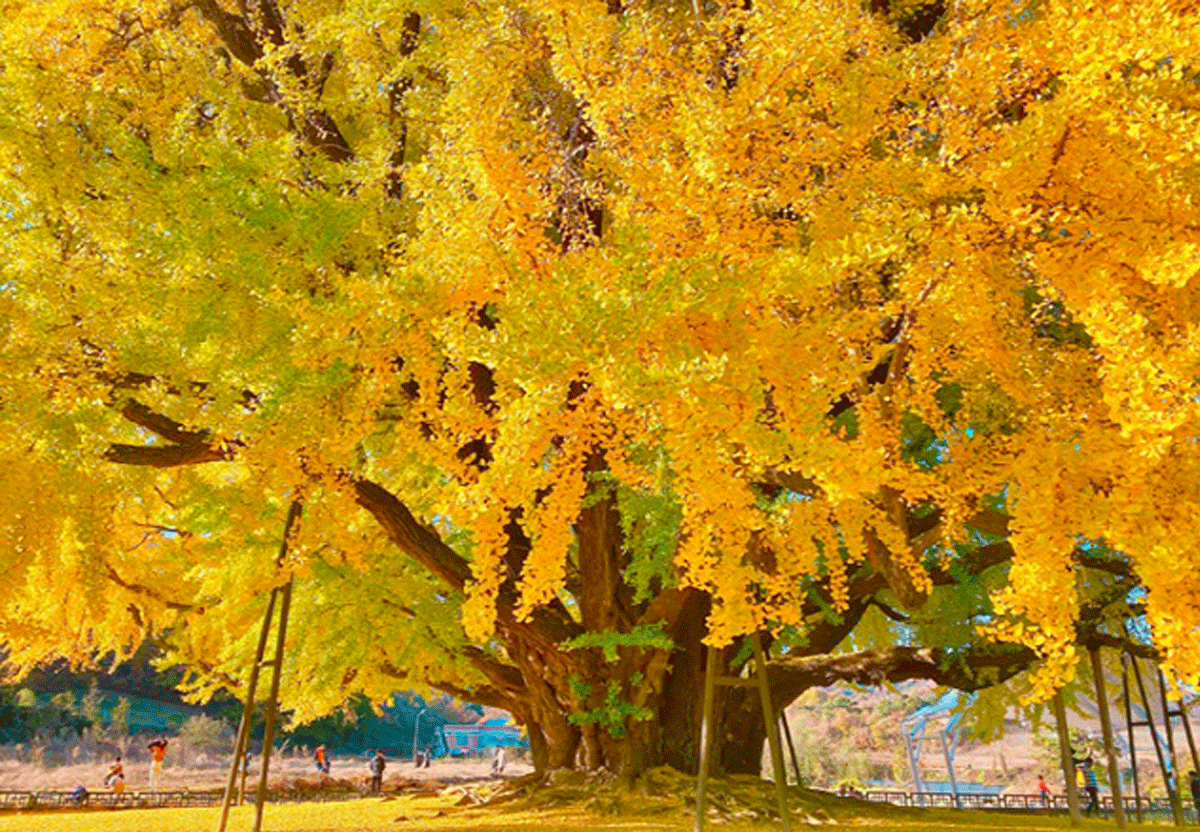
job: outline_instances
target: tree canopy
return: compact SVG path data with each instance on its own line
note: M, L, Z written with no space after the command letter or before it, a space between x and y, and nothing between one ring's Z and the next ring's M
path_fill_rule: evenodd
M563 730L548 762L604 761L589 718L619 733L663 699L693 615L711 645L766 627L793 647L776 668L796 680L914 675L955 683L952 657L901 643L865 670L833 651L870 610L960 628L959 646L1004 675L1034 664L1037 696L1071 675L1078 643L1121 635L1097 623L1109 609L1145 611L1157 655L1185 681L1200 681L1199 464L1200 172L1195 163L1200 33L1193 4L1160 0L1108 7L1064 2L623 2L387 3L374 0L6 0L0 35L0 356L3 569L0 632L15 670L52 657L124 656L146 637L164 639L203 691L239 685L267 590L294 575L299 584L285 695L309 717L362 692L381 699L398 684L432 685ZM294 502L304 514L281 553L284 516Z

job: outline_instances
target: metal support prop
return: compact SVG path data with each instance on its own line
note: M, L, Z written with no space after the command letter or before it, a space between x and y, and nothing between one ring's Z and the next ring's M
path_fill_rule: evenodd
M1131 765L1132 784L1135 800L1135 814L1136 820L1139 824L1143 822L1136 747L1134 735L1134 730L1130 689L1128 681L1128 654L1122 652L1121 656L1122 666L1122 683L1125 714Z
M759 635L756 631L750 637L755 665L755 676L748 679L718 674L719 651L711 647L706 647L706 659L703 706L700 734L700 752L694 832L702 832L705 824L707 782L711 763L713 706L716 686L758 687L760 695L765 728L770 746L775 779L775 788L783 830L790 832L790 816L786 800L786 775L783 763L778 725L772 713L764 653L762 649Z
M914 740L906 730L904 736L907 754L913 779L914 789L920 806L925 806L926 801L924 795L923 782L920 776L916 750L914 748ZM916 741L923 742L923 738Z
M950 750L945 731L939 732L939 738L942 748L946 765L952 795L957 808L962 808L957 781L954 772L954 768Z
M1095 687L1097 707L1100 718L1114 808L1114 818L1118 828L1123 828L1126 823L1120 777L1120 770L1114 748L1112 726L1107 701L1103 671L1100 660L1098 648L1093 647L1089 650Z
M1060 761L1065 783L1069 810L1070 822L1071 827L1078 827L1080 823L1080 814L1079 799L1074 766L1072 759L1070 740L1062 694L1060 689L1054 695L1052 702L1060 750Z

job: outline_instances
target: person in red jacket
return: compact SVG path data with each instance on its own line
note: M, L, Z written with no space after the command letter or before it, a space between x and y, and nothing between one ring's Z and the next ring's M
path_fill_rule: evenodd
M1039 774L1037 788L1042 805L1048 807L1051 802L1051 791L1044 778L1044 775Z
M161 772L162 764L164 760L168 742L165 738L159 737L147 745L151 757L149 769L149 789L153 791L157 788L158 782L158 777Z

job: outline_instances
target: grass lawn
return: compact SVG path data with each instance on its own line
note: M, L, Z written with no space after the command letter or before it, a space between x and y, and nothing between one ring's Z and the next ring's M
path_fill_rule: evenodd
M454 808L446 798L402 797L388 800L370 799L328 804L288 804L266 807L263 829L281 832L400 832L429 829L435 832L505 832L509 830L545 829L566 832L586 832L590 830L621 830L625 832L692 832L692 817L682 809L646 816L639 814L597 814L579 806L534 810L526 808ZM976 832L1063 830L1069 827L1065 818L1007 813L942 810L897 809L859 804L861 811L836 812L835 822L815 827L834 832L853 829L889 832L966 829ZM0 815L0 832L125 832L142 828L169 832L214 832L219 815L217 808L24 813ZM778 824L760 820L711 823L705 827L716 832L759 832L780 828ZM248 806L233 810L228 832L249 832L253 819L253 808ZM1083 829L1116 828L1111 821L1084 820Z

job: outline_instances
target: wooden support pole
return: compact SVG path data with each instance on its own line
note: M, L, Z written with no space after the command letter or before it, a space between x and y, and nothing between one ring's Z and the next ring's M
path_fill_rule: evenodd
M1135 818L1139 824L1143 822L1136 745L1135 741L1130 690L1128 680L1128 654L1122 652L1122 680L1123 694L1131 767L1132 783L1135 800Z
M238 774L241 769L244 792L244 757L248 748L255 694L266 644L270 631L278 590L272 590L264 618L248 682L247 693L234 750L229 779L226 786L218 828L218 832L225 832L230 808L233 803Z
M1070 826L1077 827L1080 823L1080 815L1079 798L1076 781L1074 765L1072 759L1070 740L1062 694L1060 689L1054 695L1052 703L1060 749L1060 761L1065 783L1069 810Z
M697 793L694 826L694 832L703 832L705 820L706 804L706 789L709 772L712 743L712 722L719 651L709 645L705 652L706 659L704 679L702 718L700 732L699 765L697 781Z
M256 800L253 832L260 832L267 788L269 767L278 703L278 695L282 670L282 663L293 580L289 578L283 588L275 652L272 662L273 672L269 697L266 706L263 746L261 758L261 771Z
M784 738L788 747L789 752L796 775L797 785L803 786L801 771L797 755L788 723L785 708L780 717L780 724Z
M1164 725L1168 748L1167 749L1171 775L1175 786L1172 796L1172 806L1176 819L1176 825L1180 826L1184 825L1181 789L1183 780L1179 776L1177 764L1177 756L1175 751L1174 736L1167 696L1165 677L1159 669L1157 672Z
M755 672L759 682L759 688L764 720L774 771L776 796L784 832L790 832L790 813L788 809L786 791L786 777L778 728L774 715L770 695L766 661L759 632L755 631L751 636L751 642L755 664Z
M1197 748L1190 723L1182 696L1178 700L1178 712L1188 745L1193 764L1193 769L1200 772L1200 757L1197 752ZM1196 806L1197 811L1200 812L1200 806ZM1200 814L1197 819L1200 820Z
M1136 657L1131 656L1130 660L1138 690L1146 715L1146 721L1148 726L1162 774L1166 790L1171 803L1176 825L1182 825L1182 817L1181 812L1177 811L1179 807L1176 791L1154 725L1151 705L1146 692L1139 665Z
M1120 770L1114 748L1112 726L1107 701L1103 670L1100 660L1098 648L1093 647L1089 650L1096 694L1096 699L1101 725L1114 809L1114 818L1118 828L1123 828L1126 823L1120 777Z

